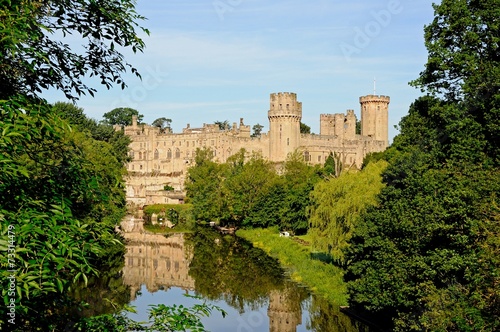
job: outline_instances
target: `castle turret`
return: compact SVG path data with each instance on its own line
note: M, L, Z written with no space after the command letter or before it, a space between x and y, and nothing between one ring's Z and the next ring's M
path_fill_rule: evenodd
M268 112L268 116L270 127L270 152L269 154L271 161L282 161L286 159L288 154L292 152L298 148L300 144L300 122L302 114L302 103L297 101L297 97L295 93L282 92L280 93L274 93L270 95L270 109Z
M387 148L388 144L388 106L390 102L390 97L386 96L373 95L361 96L359 100L361 107L361 135L374 138L375 140L384 141Z

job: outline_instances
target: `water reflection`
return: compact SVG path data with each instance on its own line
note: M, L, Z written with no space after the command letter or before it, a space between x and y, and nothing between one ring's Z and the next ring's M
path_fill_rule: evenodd
M136 299L141 290L141 285L145 285L142 292L154 293L159 290L178 289L198 295L229 312L229 316L223 320L219 316L210 318L203 322L207 328L216 331L241 331L245 332L258 331L283 332L306 331L340 331L357 332L366 330L335 309L328 306L325 302L310 295L306 288L300 286L288 279L277 261L269 257L266 253L243 240L233 236L222 236L208 228L200 228L193 234L176 234L168 236L149 234L139 231L126 233L127 247L123 277L124 284L130 287L132 300ZM163 301L179 301L171 298ZM137 303L142 303L139 298Z

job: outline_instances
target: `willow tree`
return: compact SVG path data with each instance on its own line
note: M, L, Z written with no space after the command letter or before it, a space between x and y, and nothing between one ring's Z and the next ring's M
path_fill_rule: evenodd
M343 251L347 245L361 213L365 211L368 206L376 205L376 198L383 186L381 174L387 165L386 161L383 160L370 164L361 171L357 172L345 172L337 178L329 178L316 184L310 195L310 205L308 209L310 219L310 228L308 232L312 237L312 245L317 250L327 252L340 261L344 260Z

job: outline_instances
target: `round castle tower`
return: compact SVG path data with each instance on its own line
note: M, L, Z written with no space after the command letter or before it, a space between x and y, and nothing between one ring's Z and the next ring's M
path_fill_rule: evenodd
M369 95L358 98L361 106L361 136L368 136L380 141L384 141L387 147L388 145L388 106L390 102L390 97L379 95Z
M272 93L270 96L270 110L268 111L269 127L269 150L270 161L282 161L286 159L288 154L296 150L300 144L300 123L302 115L302 103L297 101L297 96L295 93L283 92L278 93Z

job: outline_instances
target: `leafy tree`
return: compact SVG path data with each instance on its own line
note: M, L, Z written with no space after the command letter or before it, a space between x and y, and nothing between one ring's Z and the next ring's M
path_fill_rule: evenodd
M482 133L488 142L485 151L491 155L498 156L500 147L500 111L499 88L500 70L498 54L499 50L499 23L497 19L499 12L499 5L497 0L478 1L468 1L462 0L457 2L445 1L438 5L434 5L435 15L433 22L425 27L425 43L428 50L428 59L424 70L412 84L434 95L443 95L446 100L453 102L465 102L468 115L482 127ZM494 160L498 165L499 157Z
M223 120L225 121L214 121L214 124L218 125L219 129L222 130L230 130L231 128L231 126L228 120Z
M159 128L161 132L164 132L166 130L170 131L171 127L171 124L172 120L164 117L160 117L162 118L159 118L154 121L153 120L152 126L158 127Z
M359 216L368 206L376 204L376 198L383 186L382 182L381 173L388 163L384 161L369 164L363 171L342 173L338 178L328 178L317 183L310 195L310 204L308 208L310 227L308 231L313 239L312 244L314 248L330 254L336 260L343 262L344 258L343 252L353 232L359 221Z
M89 134L80 132L78 127L93 126L92 121L87 121L79 108L66 109L66 118L76 116L71 120L79 124L72 126L65 118L63 111L55 109L39 96L42 91L51 88L59 89L70 99L76 100L81 94L93 94L96 90L83 83L83 77L96 76L108 89L114 84L126 87L121 76L128 68L137 75L137 71L122 58L121 49L131 48L133 52L142 51L144 43L137 35L137 30L148 32L136 23L144 18L136 13L133 1L74 1L7 1L0 5L0 145L0 235L0 248L5 251L8 240L15 240L16 248L16 328L23 331L38 330L58 330L56 313L60 311L60 306L72 302L68 291L78 282L86 283L91 276L96 274L99 263L116 244L121 245L112 227L124 213L123 165L116 156L111 145L106 142L94 140ZM79 35L84 46L82 54L75 52L65 42L51 39L55 33L64 37L73 34ZM6 328L7 280L8 274L5 268L0 274L4 304L0 307L0 329ZM0 260L3 267L9 264L7 256L1 255ZM7 237L9 226L15 228L15 236Z
M117 131L111 125L103 123L99 123L93 119L86 117L83 109L78 107L73 104L65 102L56 102L53 106L54 111L58 113L64 119L81 131L85 132L89 132L93 139L109 143L113 147L112 152L115 157L120 163L124 164L130 161L130 158L128 154L129 150L129 145L131 141L129 137L125 135L123 131Z
M303 134L309 134L311 133L310 128L311 130L310 126L307 125L301 122L300 123L300 133Z
M137 36L138 30L149 34L147 29L140 27L137 22L145 19L135 11L135 2L130 0L118 1L102 1L98 3L88 0L67 1L57 0L48 2L30 1L5 1L0 6L0 52L1 56L0 77L0 100L18 94L34 97L44 89L53 88L63 91L69 99L75 99L82 94L88 93L93 95L96 90L86 85L82 79L87 75L96 77L108 88L115 84L125 87L121 74L128 69L139 77L137 70L125 61L120 51L125 48L129 48L134 52L144 50L144 42ZM83 45L81 54L77 52L66 43L52 39L55 32L63 36L78 35Z
M498 198L500 178L498 153L499 89L498 81L500 70L498 55L498 1L456 1L444 0L435 7L435 20L425 28L425 37L429 55L425 69L414 83L431 95L420 98L411 106L408 116L401 121L401 134L395 138L393 146L388 152L391 164L382 176L387 185L381 192L379 206L368 210L354 233L346 257L352 261L348 275L351 306L388 319L393 328L398 331L428 330L439 331L497 331L500 327L500 295L498 289L500 266L498 258L499 247Z
M252 127L253 132L251 136L254 137L260 137L261 135L262 130L264 126L258 123Z
M227 214L227 207L225 200L222 184L226 176L226 166L213 161L213 152L208 148L200 149L196 149L195 166L189 168L185 186L187 194L187 198L188 202L193 204L193 212L196 219L208 221L215 220L219 220Z
M361 135L361 122L360 120L356 120L355 134L357 135Z
M321 168L307 165L303 158L302 152L296 151L290 154L284 164L284 168L283 179L285 187L284 207L280 221L280 228L290 230L297 234L306 233L308 226L308 218L306 210L310 202L310 193L313 189L315 184L321 179Z
M130 126L132 123L132 116L137 116L138 123L142 122L143 116L137 110L130 108L124 107L120 107L112 110L108 112L103 115L105 125L106 124L111 125Z
M259 155L254 155L246 162L244 162L245 155L245 151L243 150L231 157L228 163L235 157L237 161L229 170L229 174L224 184L226 192L226 198L228 206L232 221L239 225L254 211L257 203L262 196L267 194L270 185L276 174L271 163L265 160Z

